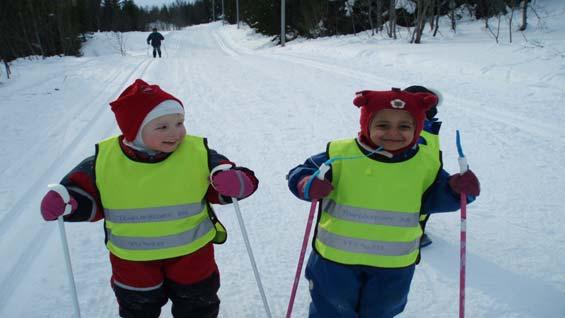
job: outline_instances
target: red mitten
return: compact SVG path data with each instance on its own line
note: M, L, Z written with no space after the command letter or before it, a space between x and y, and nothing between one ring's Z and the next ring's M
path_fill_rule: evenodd
M78 205L77 201L71 196L69 203L64 202L62 197L57 192L50 190L42 199L40 208L42 216L46 221L50 221L55 220L60 216L64 214L67 203L71 205L71 213L77 209Z
M479 196L480 192L480 184L478 179L474 173L470 170L469 170L462 174L455 174L450 177L449 181L449 185L453 191L459 194L462 193L468 194L474 196Z
M311 184L309 189L308 196L311 200L318 200L330 194L333 189L332 183L326 180L321 180L315 177ZM300 196L303 200L305 197L305 188L307 183L311 176L304 177L298 182L297 189Z

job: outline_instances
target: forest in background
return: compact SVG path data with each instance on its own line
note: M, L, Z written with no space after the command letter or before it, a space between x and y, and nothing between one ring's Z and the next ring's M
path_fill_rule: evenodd
M20 57L64 55L80 56L80 48L91 33L101 31L120 32L135 31L147 31L154 27L161 29L173 29L220 20L233 24L239 21L247 24L258 32L273 37L273 41L280 43L281 25L281 0L197 0L193 1L177 0L169 5L158 7L140 7L132 0L0 0L0 57L9 73L9 62ZM501 17L512 11L518 12L502 23L510 23L512 30L523 31L527 26L527 16L531 0L285 0L286 42L298 37L313 38L367 31L375 34L382 33L391 38L397 39L397 26L408 27L411 34L410 43L420 43L422 34L427 27L434 37L439 30L439 16L448 16L451 22L450 26L451 32L456 32L458 20L465 14L484 21L486 27L495 38L500 27ZM513 16L520 17L512 22Z

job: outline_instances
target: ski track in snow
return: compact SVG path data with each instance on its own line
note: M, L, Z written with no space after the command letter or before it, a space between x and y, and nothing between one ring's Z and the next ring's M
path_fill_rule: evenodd
M43 174L34 182L13 206L3 217L0 221L0 237L5 245L16 239L3 239L5 234L15 234L10 230L24 215L27 221L31 213L21 213L27 211L33 213L32 218L39 218L36 203L30 208L30 198L40 198L45 193L46 185L60 179L62 176L53 176L53 170L64 161L77 145L83 141L85 137L102 117L100 113L106 109L100 106L98 111L90 119L81 131L77 132L74 138L64 149L56 159L52 161L51 165L45 169ZM18 247L13 256L18 258L13 267L3 274L3 278L0 284L0 309L9 299L11 294L28 271L39 252L49 240L44 239L54 231L54 223L32 222L37 224L37 229L28 229L24 232L17 232L17 241L28 241L25 248ZM112 74L114 79L109 82L109 86L116 85L115 95L119 94L120 89L139 76L143 74L145 69L150 65L151 60L143 61L123 79L123 76L119 76L120 70L115 70ZM105 103L95 98L83 107L77 107L78 113L71 114L70 118L75 118L83 110L94 104L104 105ZM30 160L37 159L32 155L41 152L35 149L45 144L47 140L39 140L30 150ZM55 128L60 131L67 122L63 120L60 127ZM33 203L40 202L33 199ZM113 82L119 80L118 84ZM46 136L47 139L53 136ZM20 255L15 254L20 251ZM21 161L25 162L27 158ZM105 96L100 96L105 99Z
M405 75L390 78L343 64L326 62L321 56L308 56L286 51L254 51L239 46L223 35L217 24L168 33L163 60L135 58L137 65L123 68L92 59L72 68L92 67L104 70L112 79L105 83L111 92L101 90L94 99L72 100L83 105L71 110L53 130L73 137L60 136L63 145L38 177L27 183L9 209L1 214L0 234L3 257L18 258L14 266L0 271L0 313L24 312L36 317L61 317L71 310L65 278L58 273L49 278L49 272L63 271L61 261L48 259L48 251L58 248L58 238L53 234L56 223L29 222L38 218L37 205L47 184L60 179L66 171L59 167L63 161L69 168L82 159L74 150L80 144L117 132L105 104L137 77L157 83L184 101L187 114L188 133L208 136L210 146L239 164L253 168L262 182L256 195L240 204L263 283L274 317L282 317L285 312L304 230L308 205L293 198L286 188L285 173L308 156L324 150L326 141L351 135L357 130L357 111L350 104L355 90L381 86L406 86ZM478 255L470 247L468 261L468 308L470 317L535 317L538 307L557 317L565 311L562 302L564 291L545 281L515 273L499 264L500 259L487 260L488 254ZM456 214L450 214L450 221L432 220L431 228L437 235L432 246L423 252L423 262L416 272L405 317L453 317L457 310L458 256ZM475 138L488 138L488 149L511 147L512 142L502 136L510 132L520 143L548 145L565 137L563 128L509 111L466 98L453 92L443 95L454 110L439 114L447 121L442 133L455 131L449 122L469 116L468 127L478 128ZM67 224L80 304L85 317L114 317L118 306L108 283L109 266L103 244L102 223L96 224ZM220 206L214 208L229 232L227 244L215 247L222 277L220 317L263 317L264 311L232 206ZM27 293L43 296L46 292L19 285L27 279L40 279L39 286L60 288L47 293L52 297L33 309L10 307L11 296ZM29 156L0 172L0 177L24 167L46 151L42 146L53 135L46 135L28 149ZM520 222L519 217L503 224L517 232L530 230L532 236L558 227L554 224L531 224ZM483 206L493 202L488 193L471 208L470 219L482 223L493 216ZM307 314L308 287L302 276L293 314L299 318ZM76 118L91 107L100 107L81 123L77 132L65 130L66 118ZM282 245L277 235L267 235L262 228L275 229L291 240ZM563 151L562 145L546 150L550 158ZM471 166L488 166L488 161L476 157ZM13 249L7 242L15 239L26 242ZM515 151L536 162L535 153ZM34 224L24 234L13 230L26 227L23 223ZM170 302L163 310L162 317L170 317ZM80 249L81 245L101 247L93 251ZM278 121L285 121L283 134L277 130ZM17 89L19 93L28 92L34 84ZM263 88L249 92L245 89L258 85ZM494 69L493 65L481 70L486 74ZM291 78L300 78L300 83L284 81ZM317 87L317 80L330 87ZM441 288L452 289L451 293L440 292ZM38 263L46 265L37 273ZM329 132L326 122L334 122ZM453 149L445 152L453 159ZM530 303L519 303L527 297Z
M480 104L478 101L471 101L455 97L445 93L443 97L450 100L450 107L456 107L458 110L468 112L475 116L479 116L487 120L493 121L505 125L509 125L516 129L523 130L527 133L550 139L558 136L565 139L565 130L561 127L545 122L538 121L524 116L519 115L515 112L498 109L489 105ZM355 70L349 67L334 65L325 62L320 58L304 56L294 53L275 53L269 52L269 56L265 54L261 57L276 59L309 67L319 69L334 75L338 75L352 79L363 79L368 83L385 83L392 86L402 87L404 83L400 81L395 81L382 76L376 76L372 73ZM213 36L217 39L221 49L231 56L235 56L244 54L255 55L258 54L244 48L228 47L220 35L215 32ZM528 122L528 126L523 124Z

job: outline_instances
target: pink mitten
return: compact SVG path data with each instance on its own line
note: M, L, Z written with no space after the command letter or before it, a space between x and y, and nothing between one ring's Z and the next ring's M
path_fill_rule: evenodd
M255 185L250 176L244 171L236 169L230 169L228 170L220 171L213 174L211 181L214 188L218 193L224 196L239 198L244 198L252 194L257 189L257 185Z
M332 183L326 180L321 180L315 177L310 187L308 195L311 200L317 200L322 198L330 194L333 189ZM307 176L302 178L299 182L297 186L298 193L300 194L301 198L305 198L304 194L306 185L311 176Z
M60 216L64 214L67 203L64 202L62 197L57 192L50 190L42 199L40 208L42 216L46 221L50 221L55 220ZM78 205L77 201L71 196L70 197L71 212L73 212L77 209Z

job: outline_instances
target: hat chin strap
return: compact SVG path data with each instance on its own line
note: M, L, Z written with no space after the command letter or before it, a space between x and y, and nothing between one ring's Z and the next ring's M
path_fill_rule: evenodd
M382 149L382 147L377 146L372 143L368 142L366 138L362 135L360 133L357 139L357 140L360 146L364 148L366 151L373 152L380 155L384 156L388 158L392 158L393 154L390 152L386 150L376 150L378 149Z

